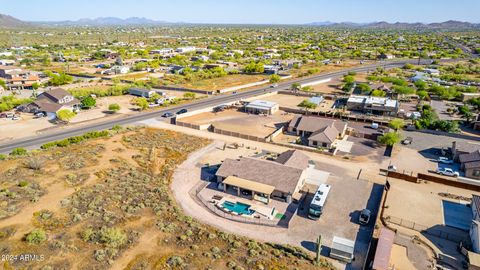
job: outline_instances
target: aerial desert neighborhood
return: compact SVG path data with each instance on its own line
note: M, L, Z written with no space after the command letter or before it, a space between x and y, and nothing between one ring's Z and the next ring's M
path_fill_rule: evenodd
M397 1L363 0L240 1L186 0L182 2L143 0L66 1L0 0L0 269L51 270L87 269L98 270L335 270L379 270L480 269L480 1L465 0L411 0Z

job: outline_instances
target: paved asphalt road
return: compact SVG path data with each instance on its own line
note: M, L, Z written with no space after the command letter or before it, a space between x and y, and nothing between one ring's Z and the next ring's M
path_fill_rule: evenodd
M209 98L200 100L196 102L190 103L155 111L142 113L120 119L110 120L79 127L72 127L45 133L40 135L13 140L0 144L0 153L8 153L17 147L30 148L37 147L45 143L83 134L90 131L108 129L115 125L121 125L132 124L136 122L152 118L160 117L165 112L175 112L182 109L186 109L190 111L219 105L264 94L273 91L289 89L294 82L305 83L331 78L338 78L349 72L365 72L374 70L381 66L386 69L398 67L401 67L407 63L417 64L419 59L410 59L406 60L383 61L372 64L349 68L338 71L320 74L312 77L296 79L281 83L275 88L271 88L268 86L240 92L236 94L228 93L219 95ZM429 64L431 60L424 60L421 64Z

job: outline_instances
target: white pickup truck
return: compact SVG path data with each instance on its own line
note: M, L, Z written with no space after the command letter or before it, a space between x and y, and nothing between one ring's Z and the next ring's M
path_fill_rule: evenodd
M438 168L436 172L437 173L442 175L454 177L458 177L459 175L459 173L449 168L442 168L444 169Z

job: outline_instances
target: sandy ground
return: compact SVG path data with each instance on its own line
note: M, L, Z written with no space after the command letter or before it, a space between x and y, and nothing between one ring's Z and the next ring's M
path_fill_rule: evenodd
M279 107L286 107L296 109L303 109L297 106L300 103L304 100L308 99L308 97L282 94L276 94L278 95L273 95L266 98L265 99L269 101L276 102L281 106ZM326 100L320 104L320 105L315 109L309 111L320 111L324 112L329 111L331 110L334 104L334 101L330 100Z
M390 264L394 266L396 268L394 269L403 270L414 270L416 269L413 265L408 259L407 254L407 250L404 246L396 245L394 244L392 249L391 254Z
M51 123L45 118L34 119L32 114L21 114L21 120L13 120L5 118L0 118L0 142L13 139L22 137L26 137L36 135L39 131L43 129L55 127L55 125Z
M180 121L199 125L212 124L217 128L220 129L263 138L269 135L278 129L280 123L285 123L289 121L293 118L294 114L287 114L283 112L278 112L272 115L265 116L249 114L233 110L227 110L219 113L208 112L180 119L182 120Z
M336 78L338 79L333 79L329 82L319 84L312 86L312 92L315 92L325 94L341 94L339 95L346 94L341 90L341 86L343 83L341 78Z
M104 97L97 99L97 103L95 107L88 110L84 110L80 111L77 115L70 123L77 123L91 120L111 115L108 111L108 106L115 103L120 105L121 109L116 114L121 114L128 115L136 113L135 106L130 104L134 97L129 95L122 96Z

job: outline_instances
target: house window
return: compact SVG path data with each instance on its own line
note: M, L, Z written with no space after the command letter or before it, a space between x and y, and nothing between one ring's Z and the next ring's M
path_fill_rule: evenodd
M318 145L317 141L314 141L311 143L315 146L317 146Z
M322 143L322 147L328 147L328 144L326 143Z
M472 175L476 177L479 177L480 175L480 170L474 170Z

